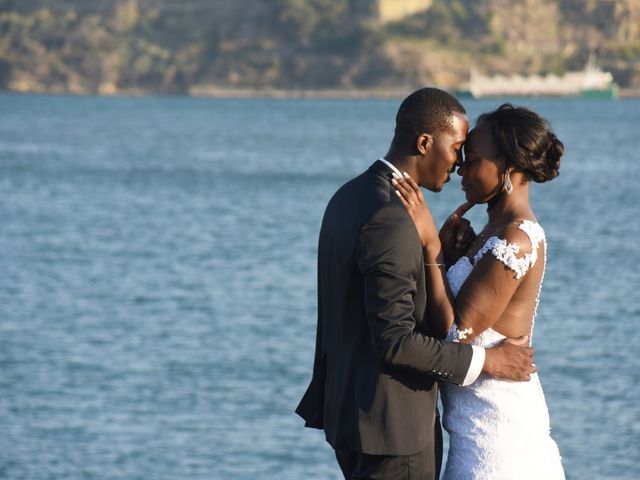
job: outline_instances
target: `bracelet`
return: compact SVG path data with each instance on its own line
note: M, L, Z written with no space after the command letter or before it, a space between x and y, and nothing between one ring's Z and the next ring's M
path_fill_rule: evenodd
M446 269L446 265L445 264L437 263L424 263L425 266L430 267L445 267Z

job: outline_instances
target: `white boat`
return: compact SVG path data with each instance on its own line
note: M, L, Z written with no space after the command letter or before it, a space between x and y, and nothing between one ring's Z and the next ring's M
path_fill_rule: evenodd
M596 63L593 55L590 55L584 70L580 71L568 72L561 76L552 74L523 76L519 75L512 75L508 76L500 75L488 76L478 73L475 69L471 71L469 84L457 93L463 96L471 96L475 98L520 96L532 97L541 96L556 96L602 98L615 98L618 94L618 87L615 83L611 73L603 71Z

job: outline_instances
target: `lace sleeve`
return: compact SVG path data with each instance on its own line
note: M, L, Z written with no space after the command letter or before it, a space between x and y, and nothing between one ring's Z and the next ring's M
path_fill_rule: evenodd
M496 239L491 249L491 254L506 266L515 272L517 280L521 278L526 274L529 269L536 261L531 261L531 255L526 255L521 258L516 257L516 255L520 250L519 246L516 244L507 243L505 239Z
M476 255L475 262L482 258L488 250L493 256L516 274L516 279L522 278L535 263L537 259L537 245L534 245L531 253L527 254L520 258L516 256L520 251L519 245L513 243L509 243L505 240L497 237L491 237Z
M469 327L465 329L459 330L456 324L454 323L448 333L446 340L453 342L458 342L467 338L471 334L473 333L473 329Z

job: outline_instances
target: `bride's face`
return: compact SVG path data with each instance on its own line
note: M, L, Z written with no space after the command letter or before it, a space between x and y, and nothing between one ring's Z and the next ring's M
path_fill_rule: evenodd
M462 178L462 188L468 201L475 203L486 203L502 189L505 164L504 160L498 156L492 141L491 133L488 127L481 125L470 131L464 146L464 162L458 169L458 173Z

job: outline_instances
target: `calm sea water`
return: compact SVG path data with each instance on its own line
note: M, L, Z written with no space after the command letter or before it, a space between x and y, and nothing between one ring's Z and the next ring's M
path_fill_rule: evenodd
M0 479L335 479L340 473L320 431L306 430L293 411L310 377L315 335L315 260L317 235L324 207L334 190L386 152L398 101L211 100L182 98L97 98L1 95L0 104ZM533 188L533 205L547 233L549 262L534 339L538 366L568 479L640 478L640 348L639 201L640 157L637 146L640 101L531 100L522 102L548 117L567 147L559 179ZM457 176L442 193L426 195L439 222L463 199ZM497 101L467 101L470 117L497 106ZM469 213L477 229L481 228L485 213L478 207Z

